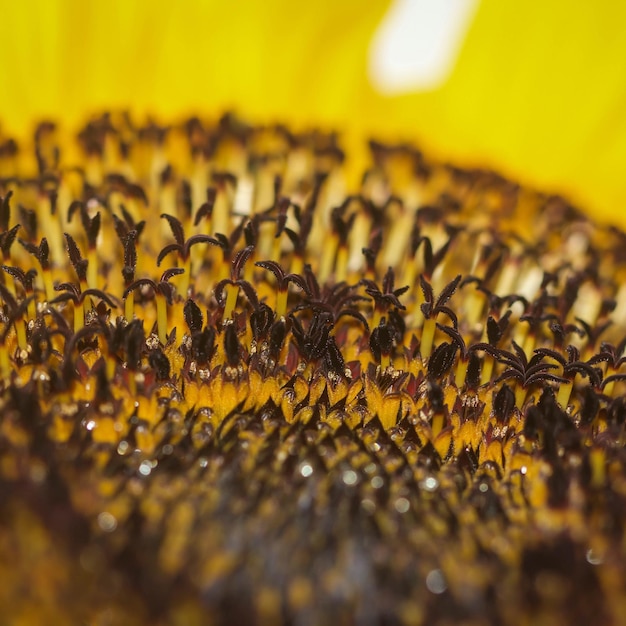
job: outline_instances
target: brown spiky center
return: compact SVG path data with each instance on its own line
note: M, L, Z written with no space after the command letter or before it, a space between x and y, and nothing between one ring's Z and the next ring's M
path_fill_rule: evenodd
M215 126L197 120L167 128L134 126L127 117L106 116L89 124L78 136L86 153L80 168L64 160L67 143L49 124L38 136L36 171L23 150L0 159L0 243L6 268L2 277L0 481L7 495L2 506L11 540L0 547L3 602L31 624L42 615L97 621L105 610L122 623L205 623L205 618L236 623L446 623L505 623L590 620L618 615L623 584L624 436L624 233L591 224L563 200L522 189L490 172L461 170L428 161L412 147L372 144L372 166L359 189L345 190L342 154L334 136L246 126L227 118ZM63 573L45 575L24 592L31 570Z

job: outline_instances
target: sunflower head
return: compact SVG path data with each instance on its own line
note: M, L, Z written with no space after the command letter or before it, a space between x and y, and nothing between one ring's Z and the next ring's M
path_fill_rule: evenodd
M619 615L623 584L624 422L624 234L592 223L564 200L518 186L490 171L461 169L430 160L410 146L371 143L371 163L358 188L347 189L344 154L334 133L294 133L281 126L250 126L229 115L218 122L198 119L166 127L137 125L128 115L111 114L93 120L78 135L79 168L64 159L76 145L63 143L53 125L40 126L34 138L36 168L0 175L0 246L4 254L0 348L0 478L10 541L0 546L3 605L26 623L81 620L133 623L279 622L400 623L555 623L565 615L570 624Z

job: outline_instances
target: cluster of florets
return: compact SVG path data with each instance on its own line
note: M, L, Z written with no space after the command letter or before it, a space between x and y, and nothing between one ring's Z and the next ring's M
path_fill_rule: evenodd
M429 625L441 619L514 623L522 611L548 623L564 611L573 619L619 614L597 600L623 590L624 430L625 234L593 225L562 199L525 190L490 172L463 170L429 161L415 148L369 143L373 163L356 186L336 136L315 132L295 134L282 127L249 127L229 116L213 126L194 119L175 127L135 126L128 116L105 116L89 123L80 134L81 160L72 163L72 143L50 122L38 126L32 155L10 139L0 144L1 336L0 479L7 489L11 520L27 519L14 538L44 532L61 548L35 560L34 567L61 567L85 583L50 580L43 607L50 615L94 615L108 605L129 623L156 620L202 624L205 613L233 617L231 622L323 620L365 624L367 615ZM118 581L108 593L94 592L89 583L106 574ZM70 588L85 595L67 614L59 598ZM15 591L11 606L21 615L38 591L31 597ZM31 502L44 490L49 493L42 509ZM532 581L552 577L546 587Z

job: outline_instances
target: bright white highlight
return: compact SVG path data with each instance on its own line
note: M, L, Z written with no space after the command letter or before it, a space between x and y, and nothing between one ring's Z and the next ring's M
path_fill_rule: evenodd
M436 569L431 571L430 571L426 578L426 585L429 591L434 594L440 594L446 591L447 585L445 578L441 570Z
M432 90L442 85L453 69L464 39L479 4L479 0L395 0L376 33L370 47L369 76L375 88L385 94L392 95L406 92Z

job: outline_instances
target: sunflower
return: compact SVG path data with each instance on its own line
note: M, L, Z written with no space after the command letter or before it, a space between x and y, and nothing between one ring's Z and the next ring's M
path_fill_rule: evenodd
M0 557L0 607L9 624L74 623L95 624L618 624L624 615L625 387L626 310L624 232L594 223L565 198L521 185L490 169L455 166L406 142L371 140L351 158L358 118L345 137L327 128L329 120L350 125L328 97L319 106L321 127L310 125L307 109L284 114L289 125L266 121L285 105L259 104L258 120L214 113L228 98L218 95L201 116L178 117L189 96L162 100L150 119L108 96L100 85L57 125L55 107L36 125L31 142L5 132L0 151L0 315ZM374 4L361 18L367 42L387 6ZM73 128L87 106L112 106ZM234 46L228 62L248 62L250 54ZM254 14L258 28L274 14L268 5ZM159 35L159 11L152 11L152 36ZM372 130L392 130L374 115Z

